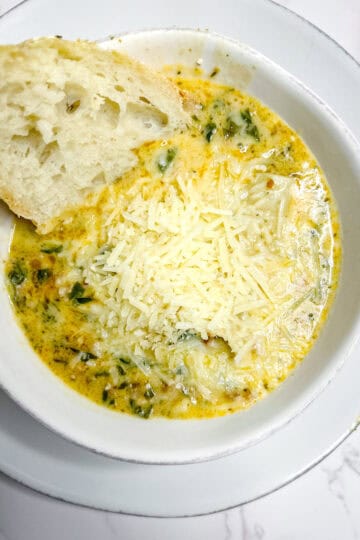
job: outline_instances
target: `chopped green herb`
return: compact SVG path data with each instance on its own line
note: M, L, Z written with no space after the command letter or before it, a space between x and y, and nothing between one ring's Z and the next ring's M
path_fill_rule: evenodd
M106 371L100 371L96 373L95 374L95 378L106 377L110 376L108 375L110 374Z
M80 356L80 360L83 362L86 362L91 359L97 359L97 356L90 352L81 352Z
M75 298L76 302L80 304L85 304L90 302L93 301L93 298L89 297L77 297L79 298Z
M131 364L130 363L130 360L129 359L121 358L123 357L119 358L119 361L127 365Z
M90 302L93 301L93 298L88 296L85 297L81 295L83 295L85 291L84 287L78 282L76 282L73 286L69 296L70 299L79 304L85 304Z
M118 387L118 389L122 390L122 389L126 388L129 384L129 383L125 381L121 383Z
M210 122L205 126L204 131L204 135L207 142L210 142L215 134L217 130L217 127L215 123L211 122Z
M228 118L227 118L225 126L223 130L224 137L227 139L232 137L236 134L237 134L240 128L240 126L230 117Z
M44 245L40 250L41 252L49 254L54 253L59 253L63 250L63 246L61 245Z
M118 365L116 366L118 371L120 375L125 375L125 373L126 373L124 369L121 365Z
M192 116L192 119L195 121L199 121L198 115L197 117L194 113Z
M111 407L112 406L115 404L115 399L113 399L115 398L111 399L108 403Z
M246 126L245 130L248 135L252 137L257 141L261 140L260 139L259 132L257 127L253 122L250 110L248 108L240 112L242 118L245 122Z
M16 262L13 266L12 270L9 272L8 277L11 282L14 286L17 286L22 284L26 277L26 271L22 266L20 262Z
M259 142L260 138L258 128L255 124L250 125L252 126L247 126L246 131L247 134L252 137L258 142Z
M78 282L76 282L73 286L69 296L70 299L77 299L82 296L82 295L85 291L84 287Z
M52 274L52 270L47 268L42 268L44 269L39 269L36 273L37 282L42 283L46 281L50 278Z
M251 114L249 109L248 108L240 112L242 118L245 122L248 125L252 124L252 119Z
M54 358L53 362L54 361L55 363L64 364L62 365L67 365L68 363L67 361L62 359Z
M109 393L107 389L104 389L102 393L102 401L105 402L109 399L108 398Z
M131 408L134 413L135 414L141 417L146 419L149 418L153 408L153 406L151 405L144 407L141 406L137 404L135 400L131 399L130 398L129 403Z
M144 396L146 399L150 399L154 397L155 395L154 391L153 390L150 385L145 389Z
M177 152L177 148L170 148L161 156L160 156L157 162L157 165L160 172L164 173L168 168L175 158Z

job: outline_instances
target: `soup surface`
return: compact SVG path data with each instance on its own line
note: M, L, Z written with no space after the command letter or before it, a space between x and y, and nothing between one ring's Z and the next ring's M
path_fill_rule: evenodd
M246 408L277 387L309 351L327 314L337 282L340 256L339 225L332 195L320 168L301 138L270 110L251 96L213 82L178 75L174 80L196 103L191 127L169 139L145 145L138 150L138 165L114 184L88 197L85 205L65 215L56 229L45 237L37 234L31 224L17 220L6 267L10 295L18 318L35 351L58 377L82 394L104 406L143 417L191 418L216 416Z

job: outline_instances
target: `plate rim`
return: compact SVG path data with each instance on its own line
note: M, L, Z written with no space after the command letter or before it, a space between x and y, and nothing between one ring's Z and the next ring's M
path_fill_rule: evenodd
M171 517L189 517L212 514L230 509L235 508L266 496L284 487L310 470L328 456L348 438L359 426L360 420L358 419L343 435L343 436L338 440L314 461L293 476L272 489L265 492L244 502L234 504L234 505L206 512L194 513L188 514L164 515L129 512L118 510L119 514L132 515L147 517L151 515L162 518ZM320 34L354 62L356 68L360 68L360 64L349 51L348 51L333 38L316 25L299 14L273 0L257 0L263 4L271 4L287 13L290 16L296 18L302 23L307 25ZM98 508L100 507L67 500L51 493L28 485L16 476L4 471L6 475L23 485L37 493L49 495L67 503L92 508ZM0 16L1 20L11 12L16 10L30 0L24 0L1 15ZM359 145L358 138L349 130ZM312 94L316 94L311 90ZM103 507L102 510L107 510Z

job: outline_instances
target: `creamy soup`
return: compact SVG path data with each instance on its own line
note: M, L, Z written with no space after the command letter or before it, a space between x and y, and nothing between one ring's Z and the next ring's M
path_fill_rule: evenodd
M180 75L174 80L196 104L190 127L168 140L156 141L138 149L138 165L114 184L88 197L84 206L64 215L56 230L45 236L38 235L29 222L16 221L7 266L8 288L18 320L37 354L60 379L77 391L107 408L148 418L154 416L173 418L211 417L245 409L279 386L310 350L327 315L337 282L340 260L339 225L333 197L318 163L300 137L278 116L254 98L231 88L200 79L186 79Z

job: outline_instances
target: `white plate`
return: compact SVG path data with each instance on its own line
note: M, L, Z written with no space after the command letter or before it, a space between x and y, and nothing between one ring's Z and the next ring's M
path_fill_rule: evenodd
M231 457L199 465L162 467L134 465L116 462L75 447L47 431L15 406L7 397L0 396L0 467L10 475L39 490L70 501L106 509L146 515L185 515L211 512L251 500L290 480L316 461L348 433L360 411L357 388L350 383L360 375L355 352L330 387L299 417L280 432L258 445ZM206 26L251 44L294 73L327 101L359 136L360 114L354 96L360 87L360 69L341 49L296 17L269 3L258 0L237 2L226 14L223 6L221 13L206 2L174 4L169 9L169 2L152 2L151 12L142 15L145 3L136 1L126 8L118 2L107 1L107 9L97 12L94 3L85 4L87 15L84 20L85 2L72 3L65 1L54 12L54 5L43 0L38 0L24 5L0 21L1 41L17 41L33 35L61 33L68 37L85 36L94 38L145 26L170 26L176 22L181 26Z

